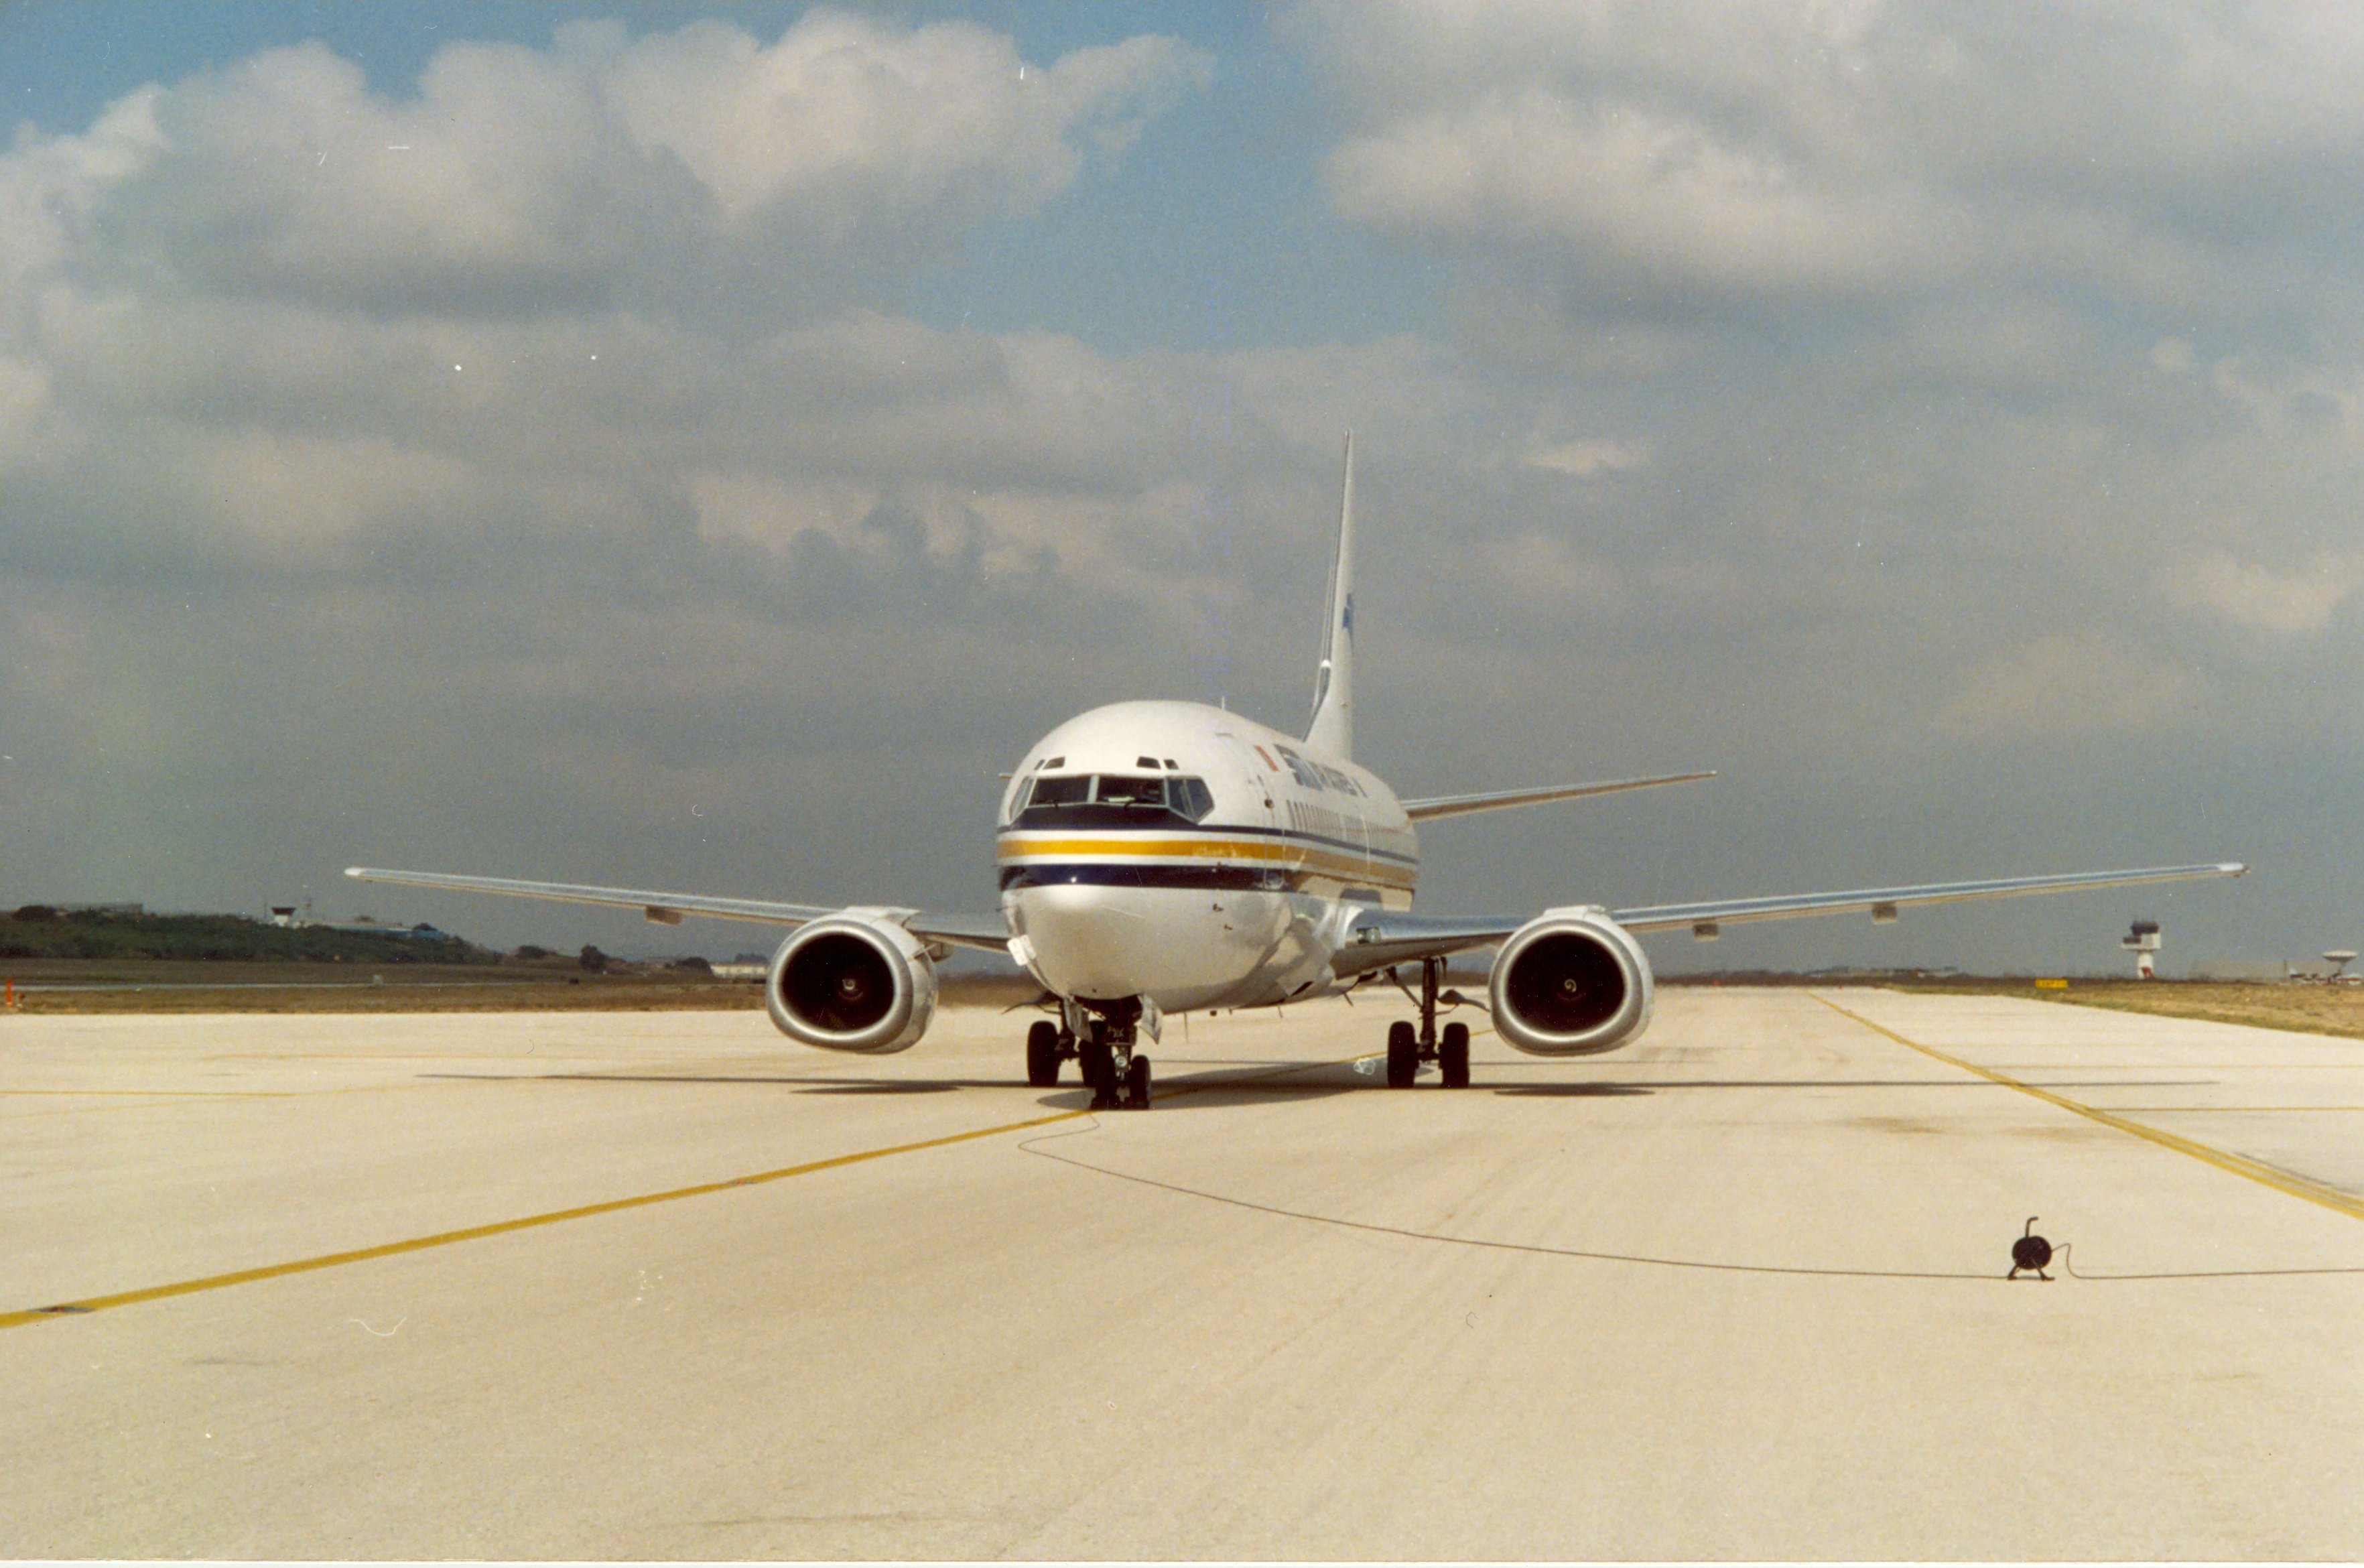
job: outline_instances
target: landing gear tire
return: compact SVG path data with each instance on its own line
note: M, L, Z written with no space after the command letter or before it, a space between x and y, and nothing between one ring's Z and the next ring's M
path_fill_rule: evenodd
M1409 1021L1399 1021L1390 1025L1388 1033L1387 1068L1388 1084L1390 1088L1408 1088L1415 1083L1419 1063L1418 1034Z
M1152 1073L1150 1061L1146 1056L1136 1054L1132 1059L1125 1074L1126 1085L1126 1102L1131 1109L1146 1110L1151 1105Z
M1049 1020L1039 1020L1030 1028L1026 1044L1026 1066L1029 1085L1039 1088L1051 1087L1058 1083L1061 1062L1057 1025Z
M1105 1041L1093 1040L1079 1042L1078 1051L1079 1066L1085 1084L1094 1091L1093 1109L1113 1108L1116 1104L1116 1074L1112 1050Z
M1444 1026L1440 1041L1439 1055L1443 1086L1449 1089L1466 1088L1469 1084L1469 1031L1466 1024L1453 1022Z

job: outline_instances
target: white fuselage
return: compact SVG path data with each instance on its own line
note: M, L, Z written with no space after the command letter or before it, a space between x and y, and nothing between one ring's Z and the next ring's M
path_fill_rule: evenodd
M1094 709L1059 727L1029 750L1001 802L998 860L1013 955L1052 993L1092 1001L1141 996L1163 1012L1271 1005L1343 988L1330 963L1357 908L1409 909L1418 878L1417 836L1396 795L1369 771L1312 751L1304 742L1221 709L1184 702L1130 702Z

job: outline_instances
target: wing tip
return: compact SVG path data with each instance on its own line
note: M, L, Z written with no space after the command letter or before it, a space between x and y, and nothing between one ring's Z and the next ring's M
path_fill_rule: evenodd
M354 866L345 868L342 874L349 878L366 881L369 868Z

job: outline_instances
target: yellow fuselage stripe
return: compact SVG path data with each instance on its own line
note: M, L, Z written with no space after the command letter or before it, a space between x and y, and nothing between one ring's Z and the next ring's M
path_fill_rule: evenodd
M1879 1035L1939 1062L2024 1094L2068 1111L2286 1194L2357 1218L2364 1218L2364 1199L2244 1157L2127 1119L1919 1043L1816 995L1813 999Z
M1378 858L1356 856L1353 852L1286 840L1157 840L1127 835L1050 840L1005 838L998 847L998 859L1007 862L1038 859L1112 863L1139 860L1196 860L1245 862L1303 867L1404 887L1411 886L1416 869Z

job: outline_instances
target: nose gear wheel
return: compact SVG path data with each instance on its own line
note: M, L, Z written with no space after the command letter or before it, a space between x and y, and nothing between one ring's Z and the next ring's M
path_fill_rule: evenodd
M1119 1002L1087 1004L1105 1012L1088 1018L1086 1038L1081 1040L1044 1019L1032 1026L1028 1036L1028 1073L1030 1085L1045 1088L1056 1084L1059 1062L1071 1055L1077 1061L1081 1079L1093 1094L1092 1109L1100 1110L1121 1108L1147 1109L1152 1098L1152 1071L1149 1058L1133 1051L1142 1005L1136 997ZM1069 1017L1081 1017L1080 1012L1071 1008Z

